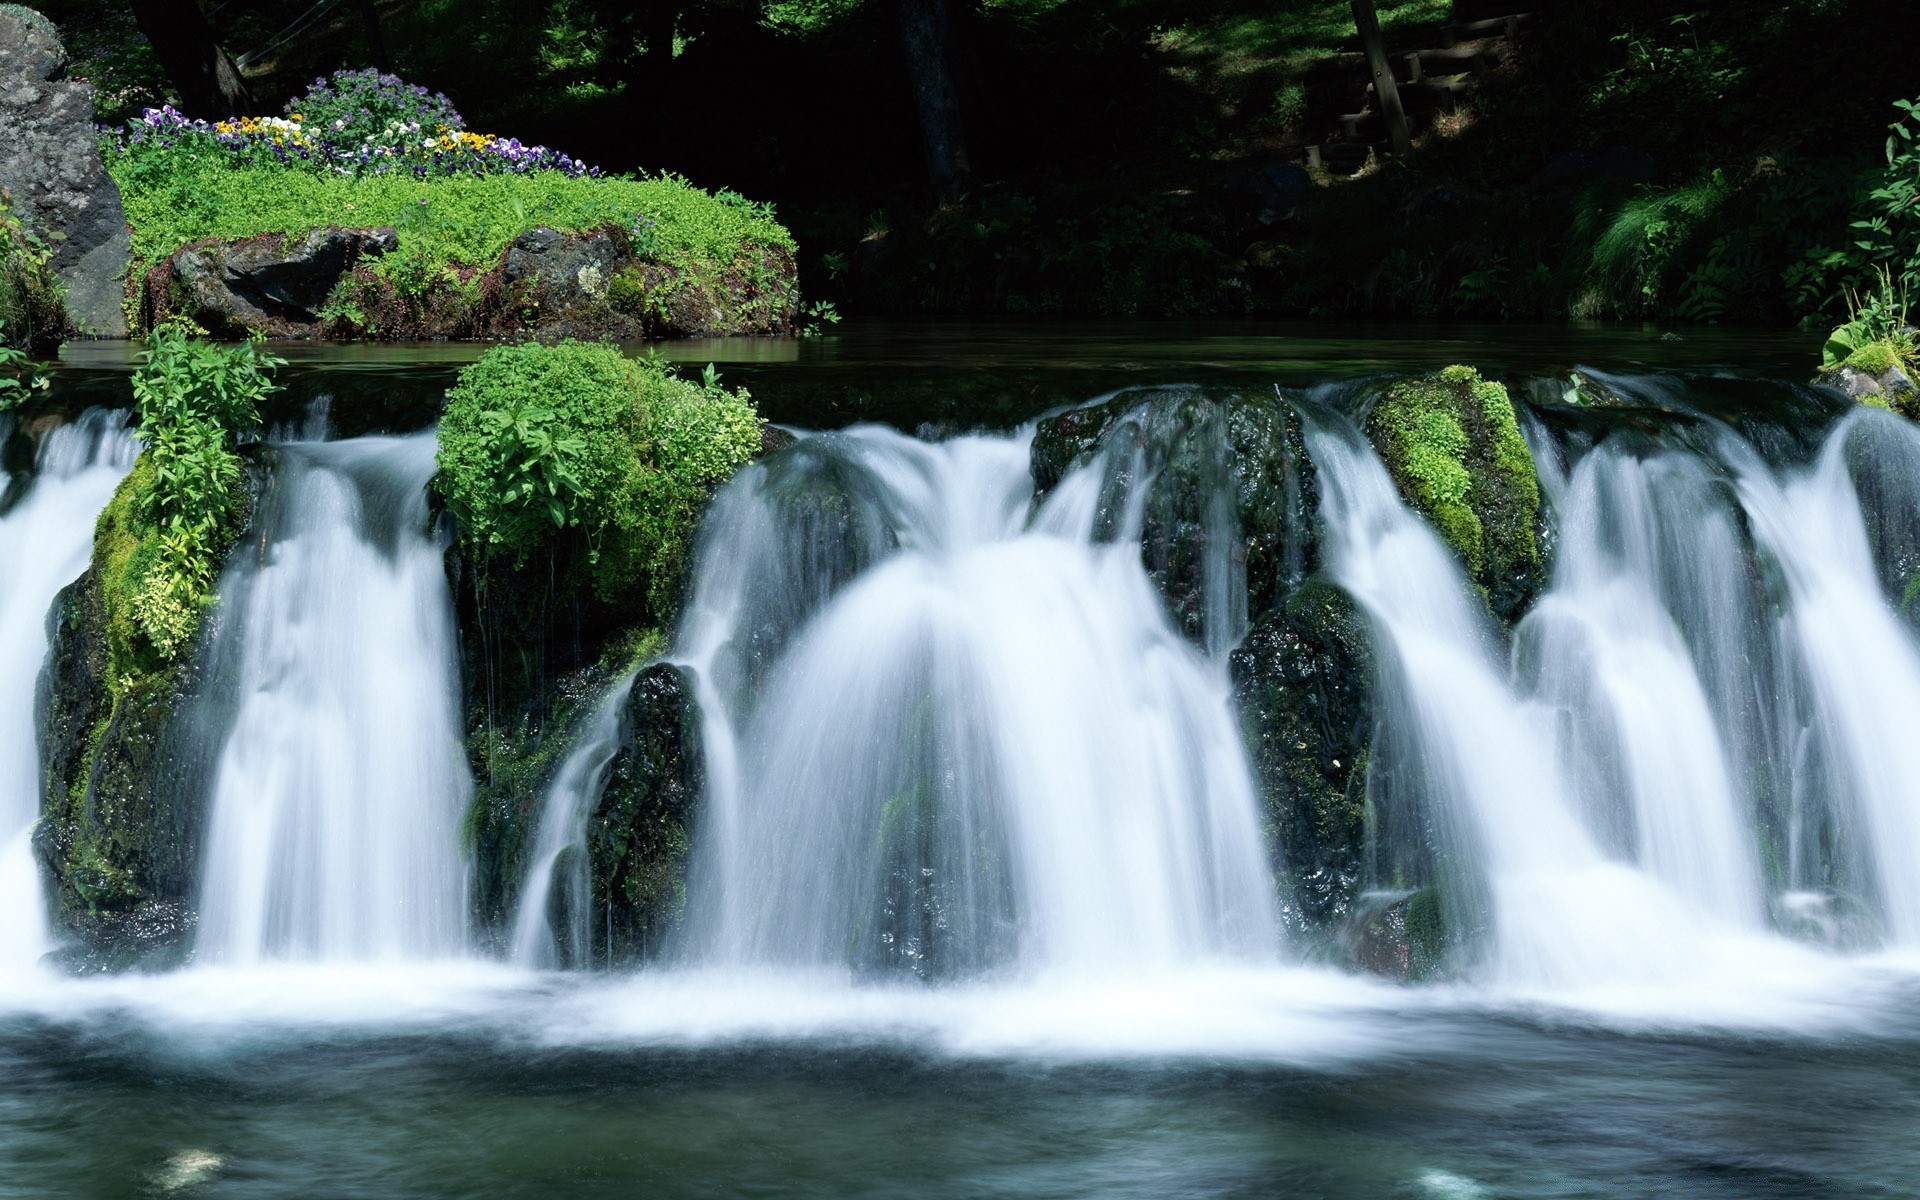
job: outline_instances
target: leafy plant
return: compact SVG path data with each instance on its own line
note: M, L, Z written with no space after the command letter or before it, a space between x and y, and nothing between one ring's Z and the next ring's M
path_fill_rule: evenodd
M50 382L40 371L40 364L35 363L25 351L8 344L4 320L0 322L0 412L5 412L22 404L36 392L46 390Z
M744 392L728 392L711 364L697 384L681 378L655 359L632 360L608 345L565 342L494 348L462 373L442 416L437 484L483 572L494 561L519 569L539 554L583 562L601 601L649 605L657 616L671 607L679 567L706 491L759 451L761 425Z
M1877 375L1895 364L1912 368L1920 357L1910 323L1906 281L1896 281L1888 268L1879 270L1878 286L1861 294L1848 290L1849 320L1831 332L1822 349L1822 369L1851 365Z
M172 660L189 641L213 595L212 587L222 557L235 535L242 508L241 464L234 448L240 436L259 429L259 401L276 390L271 373L284 363L251 341L226 346L195 339L174 325L155 329L133 379L138 433L145 446L139 466L126 483L125 522L137 543L125 557L126 570L119 581L122 604L132 630L164 660Z

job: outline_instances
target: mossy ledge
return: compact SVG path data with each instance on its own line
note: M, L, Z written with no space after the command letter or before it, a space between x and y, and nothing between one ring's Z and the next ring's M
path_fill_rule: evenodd
M1487 593L1493 611L1505 620L1515 620L1539 589L1544 571L1539 537L1540 497L1534 466L1506 387L1485 379L1472 367L1455 365L1427 377L1397 382L1386 388L1368 417L1367 432L1403 496L1460 555L1470 575Z
M712 491L768 445L768 433L744 392L725 389L714 375L697 383L601 344L498 347L461 375L441 424L441 470L434 483L459 531L447 557L461 629L470 763L478 786L466 825L476 864L476 916L483 940L502 940L517 907L527 851L551 777L575 745L583 720L614 683L659 653L685 587L692 538ZM600 963L657 954L684 911L689 814L699 790L697 723L690 687L674 667L658 663L639 672L602 802L588 818L593 944L583 949Z
M49 879L49 909L66 942L59 957L76 972L129 968L158 969L179 964L190 955L203 802L212 764L184 720L203 691L201 643L208 633L200 620L172 654L163 652L141 631L142 581L155 558L158 529L139 517L136 499L152 484L152 457L144 452L98 520L92 564L54 603L48 664L41 678L38 723L41 732L42 816L33 843ZM222 542L223 551L244 531L266 487L267 465L262 455L247 456Z

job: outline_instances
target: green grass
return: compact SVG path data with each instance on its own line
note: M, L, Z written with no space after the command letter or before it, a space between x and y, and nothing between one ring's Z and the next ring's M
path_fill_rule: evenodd
M274 166L249 167L232 163L221 150L196 150L133 156L108 151L106 164L123 191L136 271L151 267L187 243L204 238L235 240L270 233L297 234L328 225L398 228L402 259L437 261L456 267L491 267L515 236L540 224L570 232L616 226L639 229L635 243L671 265L725 264L750 247L793 249L792 236L763 208L709 194L676 177L569 177L555 171L516 175L439 177L322 175Z

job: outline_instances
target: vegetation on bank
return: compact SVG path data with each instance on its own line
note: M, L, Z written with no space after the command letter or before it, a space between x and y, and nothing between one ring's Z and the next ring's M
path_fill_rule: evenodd
M1455 365L1423 379L1401 381L1388 387L1371 412L1367 431L1403 495L1461 556L1470 575L1488 590L1497 612L1512 616L1530 596L1543 563L1537 534L1540 500L1537 476L1508 392L1502 384L1483 379L1473 367Z
M547 148L469 131L448 102L390 76L344 71L289 103L287 116L208 123L189 119L170 109L152 110L101 137L108 170L120 187L132 235L134 281L183 246L206 239L231 242L272 234L296 235L331 226L395 229L398 249L368 261L364 269L406 301L471 287L477 276L496 267L512 239L540 225L567 232L606 231L623 254L694 278L713 279L730 270L765 273L767 255L790 256L795 243L768 208L727 191L712 195L675 176L608 176ZM343 275L332 303L343 317L356 311L354 283Z
M0 191L0 348L47 355L57 349L68 328L61 283L48 266L50 255L45 245L25 231L12 211L4 191ZM5 392L4 384L0 384L0 396Z
M135 677L164 669L190 644L215 596L214 587L225 555L245 524L248 506L237 447L240 439L259 431L259 403L276 389L271 375L281 362L250 341L225 346L193 338L175 326L156 329L132 381L142 452L97 523L95 561L106 609L111 669L108 686L117 691Z

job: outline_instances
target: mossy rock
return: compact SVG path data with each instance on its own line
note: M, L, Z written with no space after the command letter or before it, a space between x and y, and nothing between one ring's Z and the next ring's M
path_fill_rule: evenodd
M631 963L658 957L673 939L686 913L690 829L704 782L699 713L690 676L675 664L659 663L640 672L632 686L622 747L610 765L605 792L589 819L587 836L590 886L592 959L603 964Z
M1296 932L1314 934L1341 920L1350 910L1361 877L1366 835L1367 758L1372 726L1372 662L1366 620L1343 590L1317 577L1298 588L1283 607L1257 622L1228 660L1234 693L1262 800L1263 826L1283 879L1282 908Z
M59 955L69 968L79 971L176 966L189 955L212 753L194 709L207 693L204 621L181 652L163 656L139 630L135 593L153 533L133 517L132 504L153 468L144 454L98 518L92 565L55 602L38 709L43 784L42 815L33 843L50 881L50 909L68 942ZM267 461L258 455L246 460L231 519L236 535L250 523L266 487Z
M1363 899L1336 933L1335 943L1350 964L1364 971L1405 982L1422 982L1443 974L1450 955L1449 929L1440 893L1432 886L1409 893L1377 895Z
M1540 494L1533 463L1505 386L1482 378L1472 367L1452 366L1425 378L1397 382L1386 389L1368 418L1367 431L1403 496L1459 554L1471 576L1486 590L1493 612L1510 621L1521 615L1542 584L1544 566L1539 537Z

